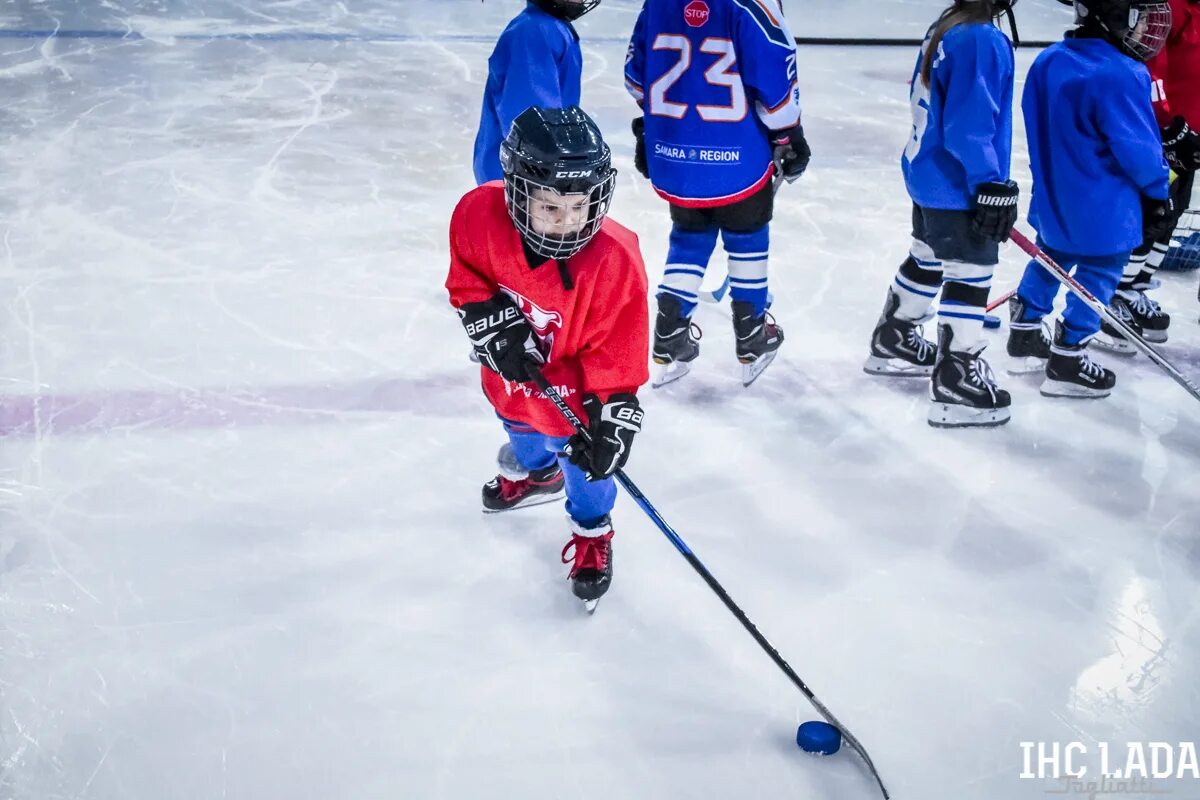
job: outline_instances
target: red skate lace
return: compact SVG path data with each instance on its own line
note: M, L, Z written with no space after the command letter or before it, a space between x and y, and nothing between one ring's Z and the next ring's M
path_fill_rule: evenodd
M504 501L510 501L518 499L524 496L530 487L544 486L552 483L559 478L557 471L550 479L542 481L531 478L527 478L515 481L508 479L502 475L498 475L501 497Z
M604 571L607 565L607 556L608 550L606 545L615 535L611 531L597 537L590 537L573 534L572 538L563 548L561 556L563 564L572 562L567 553L574 547L573 564L568 577L574 577L580 569L593 569Z

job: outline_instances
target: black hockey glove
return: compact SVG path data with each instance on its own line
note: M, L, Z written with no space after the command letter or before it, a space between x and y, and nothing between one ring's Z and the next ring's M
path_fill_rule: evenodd
M1178 171L1193 172L1200 168L1200 134L1193 130L1185 119L1177 115L1169 127L1163 129L1162 133L1164 153L1168 162L1172 168Z
M1143 220L1143 241L1159 241L1169 236L1173 232L1177 220L1174 213L1174 204L1172 199L1160 200L1142 196L1141 200Z
M506 295L499 293L487 301L464 304L457 310L480 362L507 380L521 382L529 381L528 369L530 365L544 363L531 327L514 302Z
M784 178L788 183L792 183L802 175L808 167L811 157L811 150L805 138L802 125L798 122L793 128L771 131L771 141L773 148L773 160L781 168Z
M975 234L987 240L999 243L1007 241L1018 218L1019 187L1013 180L1001 182L989 182L980 184L977 188L972 211L972 229Z
M589 480L602 480L609 477L626 463L634 436L641 428L643 413L635 395L627 393L613 394L607 403L602 403L595 395L586 395L583 404L589 419L588 431L591 437L590 444L578 433L571 437L567 444L570 462L578 466L586 472Z
M635 139L635 153L634 155L635 167L642 176L649 179L647 154L646 150L644 133L645 125L644 117L639 116L632 121L632 129Z

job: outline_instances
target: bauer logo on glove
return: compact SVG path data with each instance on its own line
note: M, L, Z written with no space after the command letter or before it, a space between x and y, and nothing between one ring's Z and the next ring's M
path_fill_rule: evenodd
M594 395L585 396L583 403L589 419L588 431L590 442L578 433L571 437L566 447L570 462L576 465L586 472L589 480L602 480L609 477L624 466L628 458L634 435L641 430L643 412L635 395L626 393L612 395L607 403L603 403Z
M529 382L528 370L530 365L544 362L531 326L512 299L499 293L487 301L465 304L457 310L479 361L508 381Z

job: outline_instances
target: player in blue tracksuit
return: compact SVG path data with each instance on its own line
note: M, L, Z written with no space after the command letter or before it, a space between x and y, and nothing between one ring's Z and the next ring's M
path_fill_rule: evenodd
M601 0L530 0L525 9L512 20L501 35L488 62L489 72L484 94L479 128L474 147L474 173L477 184L503 179L499 156L500 146L516 117L530 106L561 108L580 104L582 60L578 34L571 23L598 5Z
M727 253L737 355L743 366L743 381L747 386L772 361L784 334L767 313L769 226L773 210L775 163L789 182L801 176L811 157L801 124L794 41L776 0L652 0L643 4L630 42L625 71L626 86L644 112L634 121L635 165L669 204L673 224L663 280L658 289L658 308L653 347L653 360L668 367L655 386L681 376L700 351L690 320L698 301L701 282L719 236Z
M1150 75L1144 63L1160 51L1170 30L1171 12L1166 0L1077 0L1077 28L1037 57L1028 75L1022 103L1034 180L1029 222L1038 232L1038 245L1065 269L1074 268L1076 280L1105 305L1111 300L1132 249L1170 223L1169 172L1151 101ZM1041 392L1048 396L1101 397L1110 394L1116 375L1089 359L1085 346L1102 328L1098 314L1072 293L1068 296L1066 308L1049 347L1041 330L1041 320L1050 313L1060 284L1034 260L1027 267L1010 308L1012 320L1008 351L1013 356L1047 359Z
M1006 241L1017 217L1018 187L1010 178L1014 71L1013 44L992 22L1002 14L1012 14L1011 0L958 0L931 26L917 58L910 89L913 129L902 159L902 172L913 204L911 248L887 292L884 309L873 332L865 372L881 375L930 376L929 424L940 427L1002 425L1010 418L1011 395L996 385L990 369L980 355L985 346L982 335L984 313L1001 242ZM923 338L921 324L929 318L940 289L937 346Z

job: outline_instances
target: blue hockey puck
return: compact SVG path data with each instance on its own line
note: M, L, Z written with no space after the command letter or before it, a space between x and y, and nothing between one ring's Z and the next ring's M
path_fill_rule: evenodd
M1001 327L1001 320L997 315L986 314L984 318L984 327L990 329L997 329Z
M806 752L824 755L831 755L837 752L841 745L841 735L837 728L823 721L808 721L801 724L798 728L796 736L797 745Z

